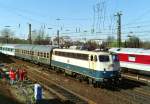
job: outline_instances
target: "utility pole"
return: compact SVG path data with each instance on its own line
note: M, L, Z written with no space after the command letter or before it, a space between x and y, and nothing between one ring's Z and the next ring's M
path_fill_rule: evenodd
M32 44L31 35L31 24L29 24L29 31L28 38L29 44Z
M60 46L59 39L60 41L59 35L59 31L60 33L59 29L57 31L57 44L59 48ZM58 18L56 19L58 23L58 28L59 28L59 21L62 19Z
M57 42L59 48L59 30L57 30Z
M121 12L119 12L115 15L117 18L117 44L120 49L121 46L121 14L122 16Z

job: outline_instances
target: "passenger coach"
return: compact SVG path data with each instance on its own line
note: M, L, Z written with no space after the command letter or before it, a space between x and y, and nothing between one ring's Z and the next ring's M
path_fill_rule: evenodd
M15 56L15 48L17 44L0 44L0 52L7 55L14 56Z
M120 62L121 67L125 68L131 71L144 74L149 75L150 75L150 49L136 48L113 48L108 51L113 52L117 54L118 54Z

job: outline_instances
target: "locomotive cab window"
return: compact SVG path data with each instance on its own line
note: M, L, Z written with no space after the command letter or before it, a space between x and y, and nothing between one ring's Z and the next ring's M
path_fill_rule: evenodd
M109 56L107 55L99 55L99 61L102 62L109 62Z
M113 54L112 57L112 58L114 62L118 62L119 60L118 55Z

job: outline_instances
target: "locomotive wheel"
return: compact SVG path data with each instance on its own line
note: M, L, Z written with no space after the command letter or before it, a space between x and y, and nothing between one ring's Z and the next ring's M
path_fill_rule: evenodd
M98 86L98 82L94 82L96 83L93 83L94 88L97 88Z

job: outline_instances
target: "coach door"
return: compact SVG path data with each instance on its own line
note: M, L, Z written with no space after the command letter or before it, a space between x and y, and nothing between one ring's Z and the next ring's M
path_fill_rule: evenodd
M90 55L89 58L89 65L90 69L94 69L95 71L96 67L96 63L97 59L96 55Z

